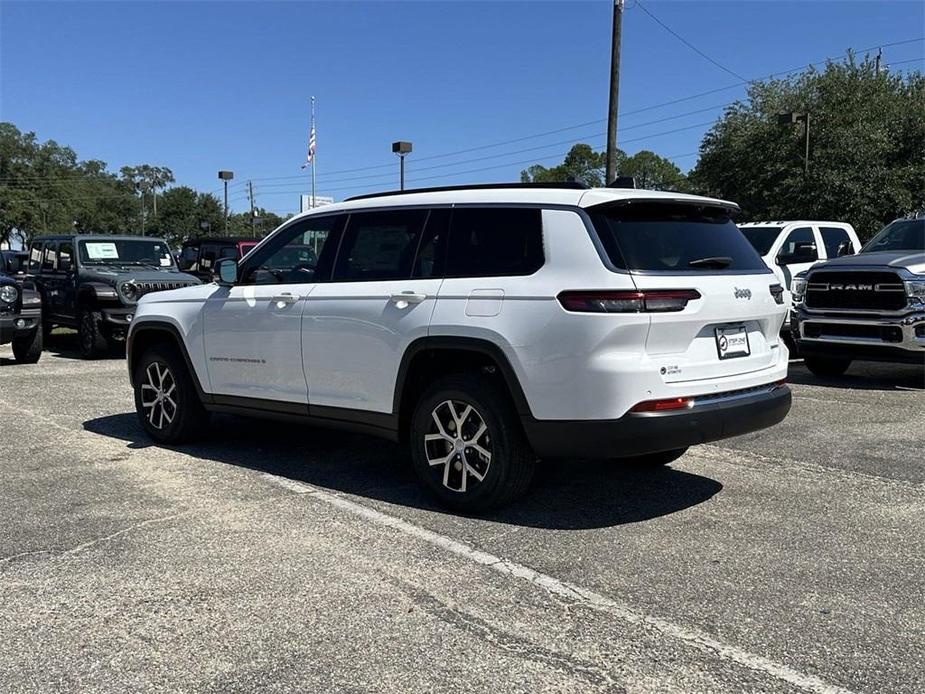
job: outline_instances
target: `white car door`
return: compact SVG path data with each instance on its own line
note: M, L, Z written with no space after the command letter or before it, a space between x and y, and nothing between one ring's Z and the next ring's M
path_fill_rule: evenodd
M807 225L795 227L788 231L777 251L775 258L775 264L780 270L783 277L784 299L786 305L792 306L791 290L793 277L801 272L810 268L819 258L818 250L820 243L816 232L812 226Z
M450 209L405 209L351 213L341 242L331 282L317 285L306 303L302 325L303 363L309 386L309 401L312 414L323 416L343 415L325 408L341 408L391 414L397 374L403 354L412 340L426 336L440 286L442 246L450 213Z
M212 394L307 405L308 388L301 357L301 321L306 298L316 286L316 273L323 274L318 260L325 257L326 241L344 217L327 216L302 219L279 232L243 263L239 270L239 281L234 287L218 287L204 305L204 348Z

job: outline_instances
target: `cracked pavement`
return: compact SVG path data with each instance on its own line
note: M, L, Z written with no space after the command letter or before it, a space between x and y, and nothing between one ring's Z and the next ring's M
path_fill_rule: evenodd
M7 346L0 354L0 692L178 691L511 692L921 692L925 685L925 373L913 367L855 364L845 378L824 384L793 363L794 409L775 429L692 450L670 468L648 474L606 463L543 464L528 498L487 518L467 518L443 512L418 488L401 449L366 437L252 420L217 417L203 442L171 450L149 445L135 419L123 359L81 362L62 339L34 366L13 366Z

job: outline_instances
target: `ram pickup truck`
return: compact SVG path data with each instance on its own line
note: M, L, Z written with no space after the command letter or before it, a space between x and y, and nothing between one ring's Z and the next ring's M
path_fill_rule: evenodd
M793 336L809 370L822 378L842 375L854 360L865 360L925 364L925 219L901 219L890 223L864 246L858 254L841 257L814 266L794 279L793 288L794 307L790 322Z

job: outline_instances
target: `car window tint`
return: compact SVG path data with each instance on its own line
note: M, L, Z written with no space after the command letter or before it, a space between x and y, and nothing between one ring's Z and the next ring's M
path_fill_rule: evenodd
M791 230L788 235L783 244L777 257L786 256L802 255L801 251L808 252L807 258L811 258L814 254L818 259L818 253L815 253L815 239L811 227L802 227ZM812 245L812 251L808 248Z
M57 242L45 243L42 264L42 272L54 272L57 268Z
M820 227L820 233L822 237L823 243L826 249L827 257L832 258L836 257L839 246L846 241L850 241L848 234L843 228L829 227Z
M449 233L451 210L447 208L432 209L428 217L415 259L412 276L416 278L429 278L442 277L444 273L444 264L446 252L446 244Z
M466 207L453 209L447 254L446 277L518 276L531 274L540 268L544 262L542 232L541 210L531 208L505 208L501 207L471 208Z
M427 214L426 210L400 210L357 213L351 215L340 248L334 273L334 281L362 281L404 279L411 277L412 266L420 237Z
M58 269L62 271L69 271L73 266L73 260L74 256L73 249L73 243L69 241L64 241L60 243L58 254Z
M311 283L329 279L335 246L328 241L335 241L336 234L342 226L345 216L311 217L301 220L281 229L257 252L248 256L242 276L244 283L257 284L288 284Z
M31 246L28 267L30 273L37 273L41 270L41 265L43 246L43 242L36 242Z
M199 253L199 246L193 245L182 247L182 249L178 261L179 270L185 271L196 270Z
M219 259L229 258L238 259L238 249L234 246L225 246L220 248L219 255Z

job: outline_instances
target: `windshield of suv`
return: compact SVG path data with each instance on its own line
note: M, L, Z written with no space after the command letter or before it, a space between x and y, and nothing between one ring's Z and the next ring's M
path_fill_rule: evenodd
M774 242L780 233L782 227L778 226L761 226L759 227L740 227L741 231L749 242L759 255L764 256L769 253Z
M80 240L79 245L80 262L84 265L148 266L157 269L175 269L174 259L167 245L162 241L151 239L114 239L104 240L97 241L93 240Z
M861 249L860 253L865 253L883 251L900 251L925 252L925 219L917 219L915 220L897 220L888 225L874 237Z
M592 208L589 212L605 250L614 266L632 271L703 272L738 272L743 271L770 272L761 258L732 221L728 209L690 204L640 202Z
M0 273L6 272L11 275L21 273L25 273L28 260L28 254L24 252L12 251L4 251L0 253Z

